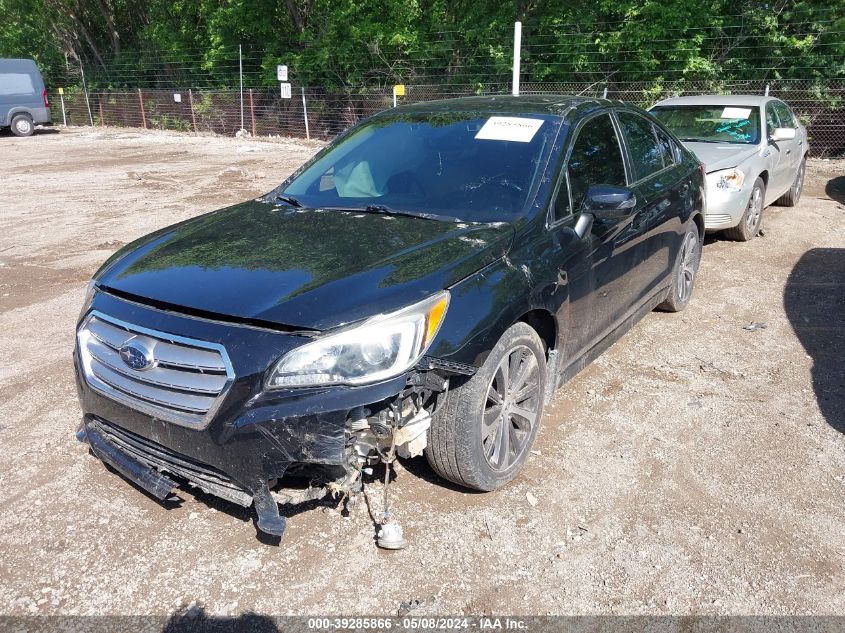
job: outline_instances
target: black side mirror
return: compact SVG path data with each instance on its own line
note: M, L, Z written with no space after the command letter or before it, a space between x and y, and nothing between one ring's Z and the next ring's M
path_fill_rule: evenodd
M620 219L626 217L632 213L636 206L636 197L633 191L628 188L604 185L594 185L589 188L584 200L582 211L593 215L595 219L604 220Z
M578 237L582 238L592 230L594 220L613 220L625 218L632 214L636 207L637 201L634 192L628 188L605 185L594 185L588 189L581 207L581 212L574 230Z

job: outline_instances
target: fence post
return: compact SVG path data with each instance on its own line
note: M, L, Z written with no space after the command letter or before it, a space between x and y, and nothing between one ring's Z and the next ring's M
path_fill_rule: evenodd
M765 96L769 96L769 92L770 88L769 84L767 83L765 87Z
M189 102L192 120L193 128L196 135L198 133L193 102L192 93L192 89L189 89Z
M101 93L98 100L99 117L100 121L100 126L105 126L102 99L102 93Z
M138 92L142 122L144 129L147 129L147 125L146 121L144 105L141 88L138 88Z
M244 109L243 86L243 80L242 57L242 47L239 43L239 67L240 89L240 113L241 121L240 130L244 130Z
M310 140L310 135L308 117L306 101L304 87L304 85L301 89L302 104L303 104L304 119L307 139Z
M256 135L256 127L254 107L253 98L253 90L249 88L249 102L251 117L251 122L252 136L255 137Z
M89 116L89 120L92 128L94 127L93 118L91 110L89 98L84 73L84 68L80 65L81 76L83 84L83 88L85 96L86 104Z
M512 81L512 94L515 96L519 95L520 85L520 61L521 39L522 25L520 21L516 21L514 24L514 39Z
M63 123L66 128L67 126L67 120L66 116L65 105L63 97L63 88L59 88L60 92L59 93L62 111L63 119Z

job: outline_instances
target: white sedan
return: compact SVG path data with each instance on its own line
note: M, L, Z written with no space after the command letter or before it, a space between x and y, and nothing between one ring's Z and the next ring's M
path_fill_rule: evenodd
M761 227L764 208L773 203L792 207L799 201L804 181L807 155L809 150L806 129L784 102L772 97L744 95L705 95L666 99L653 106L649 111L672 131L703 163L707 174L705 228L709 231L723 231L727 237L746 242L757 235Z

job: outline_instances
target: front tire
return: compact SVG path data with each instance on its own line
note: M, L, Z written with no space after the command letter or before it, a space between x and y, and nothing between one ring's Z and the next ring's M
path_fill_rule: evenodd
M765 193L765 184L759 176L755 181L752 190L746 209L738 225L724 231L724 235L729 238L738 241L749 241L757 235L761 227L764 207Z
M513 325L504 333L479 370L467 381L450 389L432 419L425 454L430 465L440 476L456 484L483 491L497 490L514 478L528 457L540 424L545 394L547 368L544 345L536 331L525 323L520 322Z
M803 188L806 171L806 156L802 161L793 183L789 190L774 203L780 206L791 207L795 206L799 202Z
M700 263L701 251L701 243L698 228L694 221L690 220L683 237L672 275L672 282L666 300L658 306L659 310L670 312L680 312L686 308L692 296L695 280Z
M31 117L25 114L18 114L12 117L10 128L13 134L19 137L27 137L32 135L34 130L34 125Z

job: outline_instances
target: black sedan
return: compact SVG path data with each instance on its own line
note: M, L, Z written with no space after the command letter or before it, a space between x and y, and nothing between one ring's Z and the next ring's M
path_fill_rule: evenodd
M78 434L98 457L162 500L182 482L256 510L259 530L278 535L285 529L276 494L293 475L306 475L315 486L353 501L378 464L392 461L424 454L432 468L445 479L474 489L493 490L512 480L528 457L545 407L554 392L654 307L679 312L689 303L699 262L703 232L703 172L700 163L656 120L633 106L603 100L560 96L526 97L493 96L424 103L383 112L350 129L270 194L169 227L136 241L115 254L94 276L77 328L75 363L84 418ZM385 511L381 544L400 548L405 541Z

